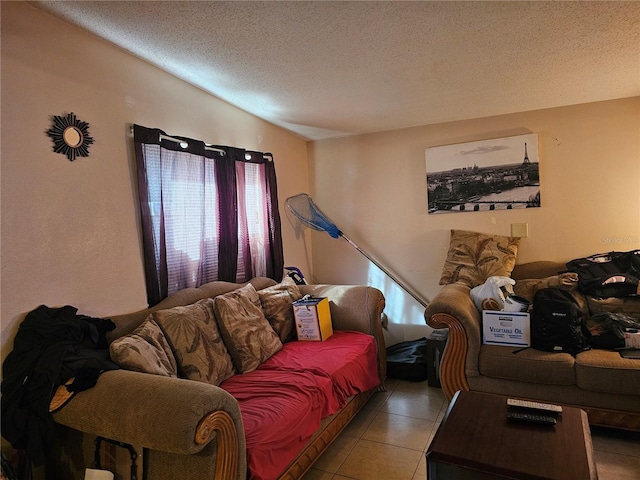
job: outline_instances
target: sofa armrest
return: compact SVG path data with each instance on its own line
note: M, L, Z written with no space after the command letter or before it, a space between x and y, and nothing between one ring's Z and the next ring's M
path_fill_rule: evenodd
M449 335L440 366L440 376L443 389L448 398L452 398L453 394L459 390L469 390L467 378L479 375L478 366L478 359L481 343L481 317L471 298L469 287L458 283L445 285L429 304L425 310L425 319L428 325L434 328L449 328Z
M378 346L378 371L382 386L386 377L386 350L382 327L382 321L381 316L385 306L385 300L381 291L375 288L367 286L345 285L299 285L300 292L304 295L309 294L315 297L327 297L330 303L330 309L333 328L337 330L349 330L362 332L373 336Z
M101 436L150 449L171 453L188 455L198 453L211 441L217 441L216 458L211 461L216 463L216 478L243 478L246 473L246 448L243 425L237 401L223 389L206 383L135 372L121 369L102 373L94 387L76 394L64 407L53 413L54 420L58 423L92 435Z

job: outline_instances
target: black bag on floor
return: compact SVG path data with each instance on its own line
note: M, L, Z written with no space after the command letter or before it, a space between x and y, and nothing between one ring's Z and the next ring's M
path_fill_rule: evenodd
M588 340L589 332L584 322L582 311L570 292L559 288L542 288L536 292L533 302L533 309L531 317L531 345L533 349L552 352L565 352L575 356L582 351L590 349Z
M390 378L412 381L422 381L427 380L427 339L424 337L416 340L400 342L387 348L387 376Z

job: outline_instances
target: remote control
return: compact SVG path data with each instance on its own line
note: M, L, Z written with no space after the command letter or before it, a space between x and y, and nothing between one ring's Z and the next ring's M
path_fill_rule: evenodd
M507 405L512 407L516 407L528 409L533 410L537 410L554 413L561 413L563 408L559 405L550 404L531 401L522 400L509 398L507 401Z
M521 422L534 423L551 426L556 424L556 419L552 416L536 414L511 412L507 414L507 419L511 421Z

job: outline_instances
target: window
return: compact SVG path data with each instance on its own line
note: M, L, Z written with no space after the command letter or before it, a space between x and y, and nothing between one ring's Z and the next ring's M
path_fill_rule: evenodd
M229 147L208 147L201 141L167 136L163 131L134 125L134 136L143 236L147 290L149 305L154 305L170 294L187 287L196 287L214 280L244 282L255 276L267 276L279 281L283 273L283 259L274 165L270 155Z

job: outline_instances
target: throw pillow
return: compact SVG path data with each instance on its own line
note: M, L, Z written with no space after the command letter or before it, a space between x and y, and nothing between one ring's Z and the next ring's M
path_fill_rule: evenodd
M189 379L217 385L229 378L235 373L232 360L220 335L213 311L213 299L204 299L190 305L174 307L170 309L157 311L151 314L164 332L175 354L181 376Z
M232 357L237 370L243 374L254 370L263 362L282 348L282 343L262 312L259 296L252 284L247 285L229 293L217 296L214 300L213 308L220 327L220 331Z
M460 230L451 230L450 244L439 284L444 285L454 283L461 283L473 288L483 283L491 276L504 276L509 277L515 265L518 245L521 239L517 238Z
M167 341L161 329L152 317L148 317L143 323L130 334L119 338L112 342L110 346L110 355L112 360L121 367L128 370L158 375L173 377L177 377L177 366L175 358Z
M284 343L293 340L296 336L295 324L292 303L303 297L299 289L291 277L286 276L279 284L257 291L264 315L280 339Z

